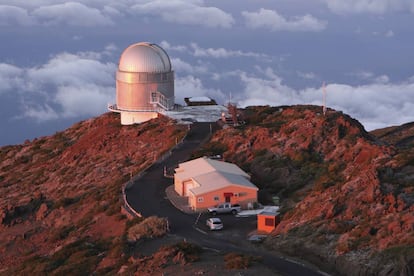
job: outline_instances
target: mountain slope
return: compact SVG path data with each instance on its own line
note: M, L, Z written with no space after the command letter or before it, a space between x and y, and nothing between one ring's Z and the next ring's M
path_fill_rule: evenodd
M170 149L185 133L185 128L178 126L168 118L162 117L139 125L121 126L117 114L108 113L96 118L80 122L67 129L52 136L39 138L21 145L0 148L0 235L0 264L3 270L14 267L14 274L41 273L59 273L82 271L87 274L104 269L118 269L122 261L122 237L126 228L126 217L120 213L121 207L121 185L129 179L131 173L136 173L149 165L159 156Z
M398 126L389 127L372 131L371 134L375 136L382 141L386 142L386 143L394 145L400 148L408 147L412 147L414 144L414 122L408 123Z
M265 106L244 108L241 115L247 124L234 128L226 128L217 132L208 144L194 155L209 155L222 154L226 160L236 163L252 175L252 181L260 187L260 199L264 204L279 196L282 203L282 220L271 237L266 240L266 246L319 264L323 269L344 274L414 274L414 150L411 143L399 144L410 135L411 131L407 126L375 132L367 133L359 122L340 112L329 110L326 116L321 115L321 107L311 106L272 107ZM99 117L76 124L67 130L20 145L0 148L0 252L0 274L19 274L116 273L128 260L126 237L135 221L128 221L121 213L120 189L130 176L151 164L155 158L171 148L185 133L185 129L164 117L138 125L121 127L117 114L105 114Z
M282 199L282 218L272 238L267 239L267 244L275 249L318 262L326 268L346 274L351 273L378 273L383 270L392 273L407 270L414 273L414 182L414 171L410 165L413 161L412 155L403 155L394 147L385 145L364 130L357 121L342 113L329 110L326 116L321 115L321 107L307 106L295 106L291 107L250 107L243 111L247 124L236 128L228 128L218 132L201 152L211 152L223 155L226 160L236 163L251 173L253 182L261 188L261 198L263 202L276 195Z

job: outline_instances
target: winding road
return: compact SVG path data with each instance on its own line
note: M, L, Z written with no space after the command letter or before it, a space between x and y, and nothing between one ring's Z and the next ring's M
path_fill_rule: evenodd
M262 256L262 263L276 272L285 275L323 275L322 273L311 269L299 263L279 257L274 254L259 247L246 246L246 238L245 233L238 236L237 233L244 229L254 229L255 222L255 218L239 218L232 216L221 216L226 229L222 232L207 232L204 223L207 215L202 215L197 225L194 225L199 215L195 214L186 214L175 208L166 197L165 190L168 186L173 184L173 180L164 177L163 174L164 167L175 167L177 164L188 160L192 152L200 146L210 133L210 127L211 123L194 123L186 138L178 148L174 149L171 155L161 162L157 162L146 171L143 176L133 183L132 187L126 190L126 197L128 202L132 208L146 217L153 215L161 217L168 217L170 224L171 233L189 241L214 250L226 252L235 251L251 255ZM225 232L236 232L230 239Z

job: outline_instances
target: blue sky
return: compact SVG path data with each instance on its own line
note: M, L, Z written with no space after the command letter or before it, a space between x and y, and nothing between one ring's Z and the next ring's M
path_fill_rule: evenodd
M322 98L321 85L327 82L328 106L344 112L359 120L369 130L414 121L414 0L306 0L251 1L229 0L225 1L179 0L152 1L130 0L80 0L76 1L50 0L0 0L0 124L1 128L0 145L21 143L25 140L52 134L68 127L77 121L97 116L105 112L107 104L115 101L115 73L120 55L127 46L135 42L148 41L161 45L169 54L176 74L176 102L182 103L184 97L206 95L223 104L231 97L239 106L258 105L321 104Z

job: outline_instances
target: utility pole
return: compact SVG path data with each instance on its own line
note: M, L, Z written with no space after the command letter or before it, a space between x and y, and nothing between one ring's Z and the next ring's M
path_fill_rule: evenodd
M326 106L326 89L325 82L323 82L323 115L326 116L327 107Z

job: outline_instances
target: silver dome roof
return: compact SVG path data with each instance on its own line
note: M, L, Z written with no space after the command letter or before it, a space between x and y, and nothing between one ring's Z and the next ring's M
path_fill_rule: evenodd
M140 72L155 73L170 72L172 68L170 60L166 52L159 46L155 44L146 42L140 42L132 45L125 49L121 56L119 63L119 70L127 72Z

